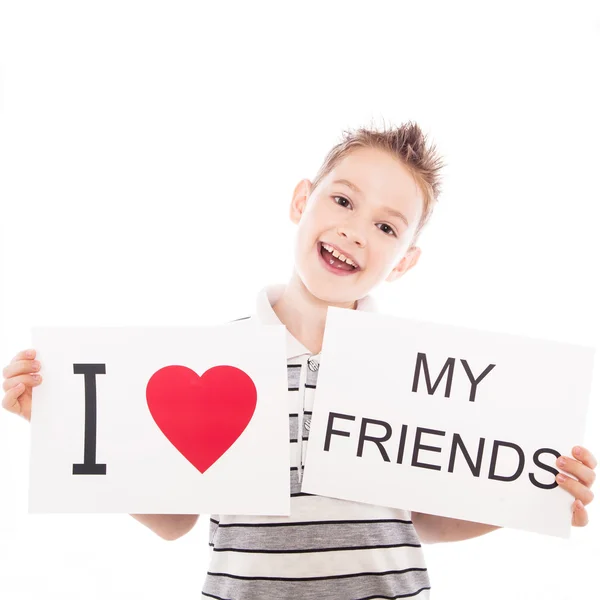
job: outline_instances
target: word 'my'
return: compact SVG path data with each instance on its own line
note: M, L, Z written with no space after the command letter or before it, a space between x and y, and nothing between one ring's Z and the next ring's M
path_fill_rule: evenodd
M448 398L450 395L455 363L455 359L451 357L448 358L435 383L432 388L426 354L418 352L413 381L412 392L417 392L421 369L423 366L428 393L431 395L435 392L445 373L448 370L444 397ZM491 364L475 379L467 361L462 358L460 361L471 383L471 388L469 401L475 401L476 390L477 386L483 379L496 365Z

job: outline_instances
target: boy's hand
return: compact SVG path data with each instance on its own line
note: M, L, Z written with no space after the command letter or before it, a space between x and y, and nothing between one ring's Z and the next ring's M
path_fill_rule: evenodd
M2 403L3 408L20 416L30 421L31 417L32 387L39 385L42 381L39 372L41 365L38 361L33 360L36 354L36 350L27 350L19 353L14 357L9 365L4 368L3 373L4 380L3 387L5 394Z
M573 449L574 459L562 455L557 461L558 468L575 476L577 479L565 476L559 473L556 477L558 484L564 489L573 495L576 499L573 505L573 510L572 525L581 527L588 524L588 515L585 507L593 500L594 496L590 489L594 482L596 477L594 469L597 465L597 461L590 451L583 447L575 447ZM565 481L560 481L562 477Z

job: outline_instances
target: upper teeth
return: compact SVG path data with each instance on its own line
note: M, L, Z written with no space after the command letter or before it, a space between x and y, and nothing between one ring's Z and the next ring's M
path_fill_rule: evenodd
M332 247L322 242L322 246L329 252L333 254L333 256L357 268L358 268L358 264L357 266L351 259L346 257L342 254L340 253Z

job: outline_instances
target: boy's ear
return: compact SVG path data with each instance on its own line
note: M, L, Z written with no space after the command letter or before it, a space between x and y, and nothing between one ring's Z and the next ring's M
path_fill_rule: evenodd
M305 209L308 198L310 195L312 185L309 179L303 179L295 187L290 208L290 218L294 224L298 224Z
M418 261L421 254L421 249L415 246L411 246L400 261L393 269L385 280L391 282L401 277L405 273L417 264Z

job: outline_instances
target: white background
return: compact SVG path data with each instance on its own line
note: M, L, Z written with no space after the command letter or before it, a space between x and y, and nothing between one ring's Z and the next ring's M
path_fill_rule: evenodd
M599 346L598 289L598 182L600 10L596 2L432 3L385 2L217 3L177 2L36 2L17 0L0 3L1 160L2 318L0 362L4 365L29 344L33 325L212 325L247 315L259 289L269 282L285 282L291 273L294 229L287 214L295 183L314 174L345 128L415 119L433 138L449 164L440 202L420 241L424 252L418 265L403 278L373 291L383 311L404 316ZM128 515L27 515L28 423L2 410L0 426L0 597L9 599L198 598L208 563L207 516L179 541L165 542ZM425 547L435 599L568 599L594 596L600 552L600 515L595 502L589 508L590 524L567 541L503 529L469 541ZM600 458L600 408L597 369L584 444Z

